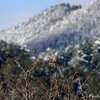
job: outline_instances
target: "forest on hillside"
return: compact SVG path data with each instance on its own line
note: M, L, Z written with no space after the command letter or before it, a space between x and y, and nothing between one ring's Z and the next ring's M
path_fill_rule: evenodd
M7 44L6 42L2 41L0 43L0 100L99 100L100 94L100 49L99 47L100 45L97 40L95 43L90 40L85 40L87 41L84 41L79 44L73 44L65 48L60 48L62 49L57 50L50 48L47 49L45 53L40 53L35 49L33 49L32 54L32 55L24 48L21 47L13 44Z

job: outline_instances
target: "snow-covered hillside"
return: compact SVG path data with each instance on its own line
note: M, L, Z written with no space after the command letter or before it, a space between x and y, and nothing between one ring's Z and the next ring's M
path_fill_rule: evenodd
M92 38L94 39L100 36L100 0L95 0L95 2L87 8L81 8L81 6L71 6L68 4L61 4L54 6L51 7L43 11L39 14L34 16L34 17L29 19L28 21L23 23L19 25L3 31L1 32L0 33L0 39L5 41L21 45L21 46L25 46L30 49L35 48L39 49L40 51L44 50L49 47L55 48L59 48L64 47L74 42L74 43L78 43L78 42L88 38Z

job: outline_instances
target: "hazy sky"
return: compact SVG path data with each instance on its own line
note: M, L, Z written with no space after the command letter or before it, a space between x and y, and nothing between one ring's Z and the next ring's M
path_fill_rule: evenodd
M0 0L0 30L6 28L7 28L22 22L33 16L34 14L38 13L42 10L52 5L58 4L61 3L68 3L72 5L74 4L79 5L77 4L82 4L83 6L87 6L91 0Z

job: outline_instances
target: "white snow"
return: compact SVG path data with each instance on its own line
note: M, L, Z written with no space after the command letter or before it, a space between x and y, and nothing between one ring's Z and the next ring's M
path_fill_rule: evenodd
M56 48L65 47L73 43L77 43L87 38L91 38L92 39L100 37L100 0L96 0L94 3L87 8L84 8L78 9L78 7L74 8L69 5L64 4L60 4L55 6L53 6L41 12L40 14L36 15L28 20L28 21L23 23L19 25L6 30L0 32L0 40L2 40L23 46L25 43L25 49L26 47L29 49L36 48L40 50L40 51L47 50L45 49L49 47L52 48Z
M96 42L95 40L95 44L100 44L100 41L98 39Z

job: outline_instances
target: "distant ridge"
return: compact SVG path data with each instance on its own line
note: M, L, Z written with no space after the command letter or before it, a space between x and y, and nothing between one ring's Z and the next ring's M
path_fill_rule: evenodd
M62 4L64 3L54 6L53 6L43 11L39 14L34 16L34 17L29 19L29 21L25 22L20 25L17 26L1 32L0 35L0 40L2 40L23 46L25 46L30 49L34 48L38 48L41 51L46 50L46 48L50 47L55 48L59 48L64 47L72 43L77 43L83 40L88 38L95 39L99 37L100 35L100 0L95 0L94 3L87 8L81 8L81 6L71 6L68 4Z

